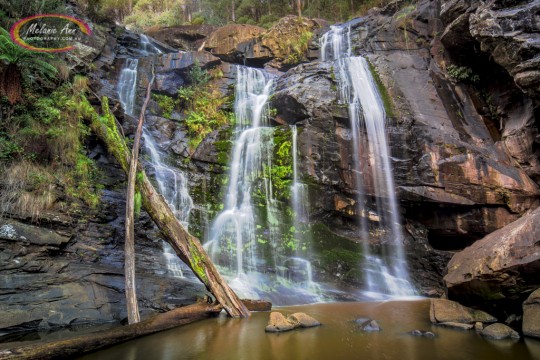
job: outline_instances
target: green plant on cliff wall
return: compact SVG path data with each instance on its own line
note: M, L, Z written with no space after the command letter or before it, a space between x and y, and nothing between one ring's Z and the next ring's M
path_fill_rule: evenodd
M171 97L166 95L152 94L153 99L156 101L162 113L162 116L170 119L175 108L177 104L177 101Z
M12 118L12 126L6 128L0 135L0 140L6 137L10 144L0 141L0 165L3 169L0 181L9 181L9 176L21 181L17 186L11 186L2 193L3 211L8 211L32 217L38 216L39 212L53 206L61 190L65 193L70 201L79 200L92 208L99 204L101 185L97 184L99 173L95 162L86 155L85 140L89 133L89 129L82 120L93 110L83 94L86 90L87 81L84 77L76 76L71 85L65 84L54 91L49 96L41 97L34 94L28 94L30 101L17 107ZM46 188L32 186L37 178L48 179ZM19 198L13 203L9 198ZM35 178L33 174L40 174Z
M283 62L286 64L296 64L304 60L305 60L307 51L308 51L310 41L313 37L313 33L307 30L302 32L298 38L286 40L286 46L288 54Z
M475 75L473 71L470 67L454 65L447 65L446 70L450 77L455 80L464 82L477 83L480 81L480 77L476 74Z
M222 77L222 73L215 71L210 74L205 70L201 69L198 63L195 63L188 75L191 85L178 89L178 98L179 102L184 108L184 123L186 127L189 138L189 145L190 151L194 151L203 139L211 132L231 123L234 123L234 114L225 109L230 99L224 97L216 85L211 82L212 79Z

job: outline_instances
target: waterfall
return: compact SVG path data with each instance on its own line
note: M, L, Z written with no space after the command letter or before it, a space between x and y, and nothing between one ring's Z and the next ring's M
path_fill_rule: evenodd
M416 294L409 281L403 246L403 239L392 171L385 127L386 119L383 103L371 74L368 62L363 57L353 56L351 42L351 26L331 26L330 30L321 37L321 57L323 61L333 60L335 72L339 82L339 102L348 105L351 126L353 153L352 165L357 193L358 214L360 215L360 235L364 240L364 260L363 269L367 294L374 296L388 295L395 296L408 296ZM390 229L391 246L382 246L388 252L381 257L371 253L371 249L368 243L369 227L367 219L371 215L379 219L379 230ZM364 207L366 203L366 190L370 184L374 191L377 213L374 214Z
M268 101L273 89L274 79L263 70L236 65L235 111L236 119L236 137L229 164L228 184L224 198L224 208L213 221L205 248L228 280L232 288L243 297L270 299L276 304L316 302L320 300L314 292L318 288L313 280L311 264L307 260L285 254L283 247L282 219L284 210L279 201L275 199L270 173L272 162L274 142L274 129L268 125Z
M272 129L261 125L266 125L267 100L270 95L273 84L273 80L261 70L245 67L237 66L237 80L235 94L235 109L237 128L240 132L235 142L230 163L229 183L225 199L224 209L213 222L210 236L211 242L207 244L214 260L219 264L224 263L220 258L223 252L228 252L229 258L225 262L235 273L237 279L256 268L257 250L257 242L255 238L255 211L252 203L251 192L256 179L262 176L263 162L267 167L271 166ZM271 186L265 177L264 192L269 210L273 201Z
M166 164L156 143L145 122L143 129L144 149L150 158L149 164L151 168L160 193L164 198L176 217L187 230L189 222L189 216L193 206L193 201L189 194L187 178L180 170ZM136 90L137 86L138 64L138 59L128 58L120 74L118 82L117 90L121 104L124 110L125 114L134 117L138 115L135 107L137 97ZM184 273L188 268L178 258L171 246L163 240L163 254L166 261L167 270L175 277L184 277ZM163 53L157 49L145 35L140 35L140 45L143 55L148 56Z

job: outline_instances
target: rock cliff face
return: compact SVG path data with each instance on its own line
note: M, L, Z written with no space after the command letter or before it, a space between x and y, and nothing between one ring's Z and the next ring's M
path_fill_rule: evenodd
M494 246L495 235L477 240L513 222L538 205L540 173L538 158L538 100L536 22L536 2L478 1L451 1L419 0L415 6L400 0L351 22L354 52L369 59L385 101L388 118L387 128L411 271L421 294L442 294L446 265L454 253L472 244ZM187 84L186 74L196 61L205 69L220 69L222 77L214 82L223 95L231 95L235 69L229 62L244 62L270 69L279 76L272 100L274 126L286 127L290 124L297 124L300 176L309 185L311 222L317 226L313 238L318 252L315 256L314 276L335 281L346 260L338 257L329 267L319 255L329 250L336 254L358 241L355 186L351 170L351 136L347 109L339 105L332 64L317 60L317 37L325 30L323 21L296 22L292 16L286 20L317 36L306 46L306 56L286 64L278 42L260 28L232 25L219 29L165 29L152 32L161 42L190 51L156 55L156 93L175 96L178 88ZM0 320L0 328L12 329L60 326L85 322L116 321L124 317L123 272L123 174L98 142L89 143L90 153L102 169L104 189L100 208L94 212L81 206L76 212L56 209L35 221L20 215L0 222L0 310L7 315ZM190 149L181 113L165 117L154 100L147 118L148 127L161 150L167 151L171 162L187 172L195 203L191 230L199 235L221 199L220 191L231 146L231 129L228 125L207 135L196 149ZM179 303L189 303L203 293L202 285L174 277L167 269L158 232L143 213L137 225L137 274L140 305L144 312L164 310ZM92 89L100 96L108 96L128 138L133 132L133 119L123 115L116 94L118 77L127 57L140 57L139 36L112 29L95 32L100 36L72 60L89 74ZM518 267L508 265L508 278L524 284L524 297L533 284ZM143 93L149 72L150 60L140 60L142 69L137 91ZM492 281L482 274L464 280L464 284L473 281L483 288ZM373 190L368 187L370 206L376 202ZM378 214L369 214L369 221L376 222ZM450 291L452 297L460 286L456 284ZM519 220L530 224L530 215ZM374 235L373 247L381 241ZM512 284L502 281L503 288ZM208 51L196 51L202 46Z
M483 72L477 82L456 79L451 72L455 47L442 45L441 40L448 39L452 26L442 27L437 1L420 1L416 7L405 6L405 2L397 2L360 20L351 23L356 53L367 56L388 92L388 134L392 153L394 172L407 229L413 235L409 240L410 257L421 248L440 261L430 261L430 265L438 268L440 274L444 272L444 259L449 253L435 250L459 250L497 229L507 225L538 204L538 186L529 176L534 176L535 148L522 143L519 150L507 145L518 142L503 135L513 132L535 134L536 124L527 130L534 118L534 101L510 83L505 84L505 93L501 94L502 85ZM350 167L351 149L347 111L338 105L336 83L329 64L313 62L293 68L279 79L273 105L277 110L276 122L281 123L296 123L301 126L299 148L302 155L302 170L319 188L314 212L342 234L350 236L355 231L345 231L354 227L354 189ZM453 24L451 16L468 15L471 10L461 2L454 2L452 9L442 7L443 20ZM476 65L498 70L504 80L508 78L485 54L478 54L483 62ZM418 226L423 227L424 245L418 244ZM520 167L515 164L524 158L528 166ZM419 270L424 267L413 261L411 268ZM510 97L516 100L511 104L506 102ZM416 278L423 279L420 270Z

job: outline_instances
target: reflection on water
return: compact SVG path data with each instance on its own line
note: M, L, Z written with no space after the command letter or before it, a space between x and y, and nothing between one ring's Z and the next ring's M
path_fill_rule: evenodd
M231 319L224 317L210 319L129 342L80 358L86 360L116 360L123 359L136 360L221 359L225 360L308 359L312 360L370 359L426 360L443 359L500 360L505 359L540 360L540 341L527 339L527 342L491 341L483 339L473 331L462 331L432 326L429 321L429 300L415 301L398 301L363 303L331 303L279 308L285 314L301 311L313 316L324 324L320 328L305 329L279 334L264 332L269 313L254 313L250 319ZM353 320L359 317L371 317L380 323L382 331L375 333L363 333L358 331ZM415 337L407 333L414 329L428 330L437 334L436 338Z

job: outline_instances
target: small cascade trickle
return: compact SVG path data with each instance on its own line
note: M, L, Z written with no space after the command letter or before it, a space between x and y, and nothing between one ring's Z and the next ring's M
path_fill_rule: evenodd
M382 101L370 71L369 65L363 57L353 56L351 42L351 26L331 26L330 30L321 37L321 56L323 61L333 60L335 72L339 82L339 101L348 106L351 128L353 152L353 169L357 194L357 211L360 216L360 235L364 240L364 256L363 273L365 277L365 285L367 294L374 297L395 296L411 296L416 293L410 283L403 248L403 236L401 228L386 132L386 117ZM368 216L370 212L367 207L366 190L371 184L376 202L377 216L380 220L379 230L390 231L391 246L382 246L388 252L379 256L372 254L368 241L369 233Z
M298 166L298 146L297 142L298 132L296 125L291 125L292 143L292 147L291 151L293 155L293 181L291 188L292 199L291 200L294 213L295 226L298 230L300 223L309 223L309 214L307 206L308 200L305 184L299 181L298 176L299 171Z
M144 140L144 149L150 158L149 164L151 168L160 193L164 198L176 217L187 230L189 223L189 219L190 213L193 207L193 201L189 193L187 179L183 172L173 167L166 164L155 140L148 129L146 124L144 124L142 136ZM120 101L125 113L130 116L134 117L138 115L136 110L138 66L138 59L128 58L118 80L118 85L117 89ZM163 240L163 253L166 261L167 269L173 276L183 278L188 268L178 258L171 246ZM153 45L146 35L140 35L140 45L141 51L144 55L149 56L163 53Z

